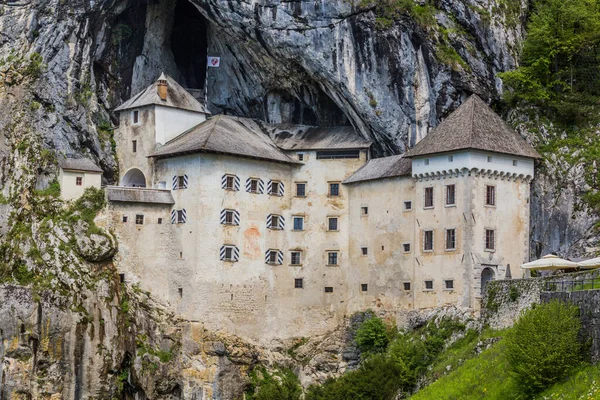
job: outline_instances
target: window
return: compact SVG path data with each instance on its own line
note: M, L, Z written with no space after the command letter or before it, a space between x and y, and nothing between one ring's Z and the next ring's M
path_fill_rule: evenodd
M163 218L158 218L157 223L158 224L162 224L163 220Z
M406 291L410 291L411 289L411 283L409 282L403 282L403 289Z
M225 177L225 189L228 190L234 190L234 186L235 178L234 176L229 175Z
M454 281L452 280L444 280L445 289L447 290L451 290L454 289Z
M306 197L306 183L296 183L296 196L299 197Z
M266 251L265 256L265 263L268 264L275 265L279 265L283 264L283 252L279 250L275 249L270 249Z
M451 156L448 156L448 160L449 162L453 162L454 158L453 160L453 155L449 155Z
M427 166L429 165L430 160L428 159L424 159L424 165Z
M303 287L303 278L295 278L294 283L294 288L298 289L302 289Z
M492 156L487 156L487 162L490 163L493 161L493 160Z
M134 110L132 113L132 118L133 124L138 124L139 122L139 110Z
M434 206L433 195L434 197L434 188L432 187L427 187L426 189L425 187L424 198L424 208L433 208Z
M267 228L274 230L281 230L285 229L285 220L283 216L271 214L267 217Z
M361 284L361 291L363 292L367 292L368 290L368 284Z
M173 224L177 224L186 223L187 219L187 214L185 209L180 209L182 210L172 210L171 215L171 223Z
M232 245L225 245L221 247L220 252L220 258L222 261L235 262L239 261L239 250L236 246Z
M495 197L496 193L495 192L496 187L492 186L486 185L486 200L485 205L490 206L495 206Z
M83 177L82 179L82 177L76 177L76 186L82 186Z
M233 220L234 212L231 210L226 210L225 213L225 224L233 225Z
M328 253L328 258L327 265L331 266L335 266L338 265L338 252L336 251L331 251L329 252Z
M332 197L336 197L340 195L339 189L340 185L339 183L329 183L329 196Z
M249 178L246 182L246 191L250 193L258 194L262 194L264 189L264 185L263 181L257 178Z
M333 287L325 287L324 289L325 293L333 293Z
M426 230L428 231L424 231L424 237L423 250L426 251L433 251L433 230Z
M268 189L268 193L269 195L278 196L283 196L283 190L284 186L281 182L277 181L270 181L267 188Z
M406 253L410 252L411 248L411 247L410 243L404 243L403 245L403 249L405 253Z
M446 188L446 206L455 205L455 185L447 185Z
M446 241L445 248L447 250L456 250L456 230L454 229L446 229L446 234L445 243Z
M336 217L332 217L328 218L328 231L338 231L339 228L338 223L338 218Z
M137 152L137 140L133 140L132 143L132 152L135 153Z
M367 216L368 214L368 207L364 206L362 207L361 208L361 215L363 216Z
M272 250L269 252L268 263L272 264L276 264L277 262L277 251L272 251Z
M188 176L184 174L185 175L177 176L178 175L173 176L172 181L172 190L176 190L187 189L188 187L188 180L189 182Z
M136 215L136 225L140 225L144 224L144 215Z
M488 251L494 251L495 249L495 230L490 229L486 229L485 234L485 250Z
M361 247L361 254L364 256L368 255L368 248L366 247Z
M427 281L424 281L426 291L427 290L433 290L433 281L431 280L426 280Z
M224 225L236 225L236 226L240 224L240 215L238 211L229 209L225 209L221 211L220 218L220 223Z
M231 247L226 247L225 250L225 256L224 260L232 260L233 258L233 248Z
M360 158L360 150L328 150L324 151L317 151L317 160L332 159L356 159Z
M178 182L177 180L178 188L178 189L182 189L185 188L184 181L184 176L178 176Z
M298 160L300 161L304 161L304 154L300 153L298 153Z
M513 166L516 166L514 167L518 166L518 161L517 160L513 160L512 162Z
M405 201L404 204L404 210L408 211L412 210L412 201Z
M293 216L293 230L296 231L303 231L304 229L304 217L299 216L295 216L294 218Z
M271 229L279 229L279 219L280 217L276 215L272 215L269 227Z
M291 263L289 264L297 266L302 264L302 259L301 261L302 255L301 251L292 251L291 254Z
M127 223L128 221L128 216L124 215L122 217L122 221L123 223Z

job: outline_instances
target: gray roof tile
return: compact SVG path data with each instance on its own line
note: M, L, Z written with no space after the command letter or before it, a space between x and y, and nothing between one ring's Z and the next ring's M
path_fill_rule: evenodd
M59 167L65 170L69 170L91 172L101 173L104 171L99 167L91 160L87 158L81 158L77 159L71 158L59 158L58 163Z
M366 164L345 180L342 182L345 184L355 183L380 179L402 176L410 175L412 170L412 160L406 158L402 155L396 155L392 156L372 159Z
M360 149L369 148L372 142L364 138L352 126L322 127L307 126L299 125L280 124L276 125L265 125L264 127L271 137L277 146L285 150L303 150L344 149Z
M540 158L539 153L516 132L510 127L484 102L477 95L473 95L445 119L423 139L404 155L408 157L412 157L468 149L473 149L513 155L531 158Z
M208 110L176 81L168 75L163 75L158 79L166 78L168 86L168 93L167 100L163 101L159 96L157 90L158 80L144 90L133 97L115 109L115 111L119 111L151 105L158 105L197 112L201 113L210 114Z

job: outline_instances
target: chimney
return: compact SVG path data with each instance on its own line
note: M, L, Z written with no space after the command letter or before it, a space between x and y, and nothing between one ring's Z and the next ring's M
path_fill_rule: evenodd
M166 77L163 72L158 80L157 85L157 92L159 96L162 101L167 101L168 95L168 85Z

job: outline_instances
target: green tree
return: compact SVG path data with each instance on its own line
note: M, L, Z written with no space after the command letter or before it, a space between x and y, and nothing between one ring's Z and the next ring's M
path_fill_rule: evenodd
M391 333L390 330L380 318L376 317L371 317L362 323L361 326L357 329L355 337L355 342L358 348L363 352L369 353L376 352L381 352L385 350L389 342Z
M582 348L578 338L581 325L578 315L578 307L557 301L552 302L538 306L524 312L506 337L506 354L509 361L510 372L525 394L534 394L565 377L581 364L582 354Z

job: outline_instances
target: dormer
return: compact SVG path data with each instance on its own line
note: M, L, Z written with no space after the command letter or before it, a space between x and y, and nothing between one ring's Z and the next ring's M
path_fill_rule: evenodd
M510 127L484 102L476 95L472 95L424 138L404 155L412 160L412 173L414 178L427 179L465 173L484 174L492 176L525 179L533 179L534 171L534 160L540 158L539 153L516 132Z

